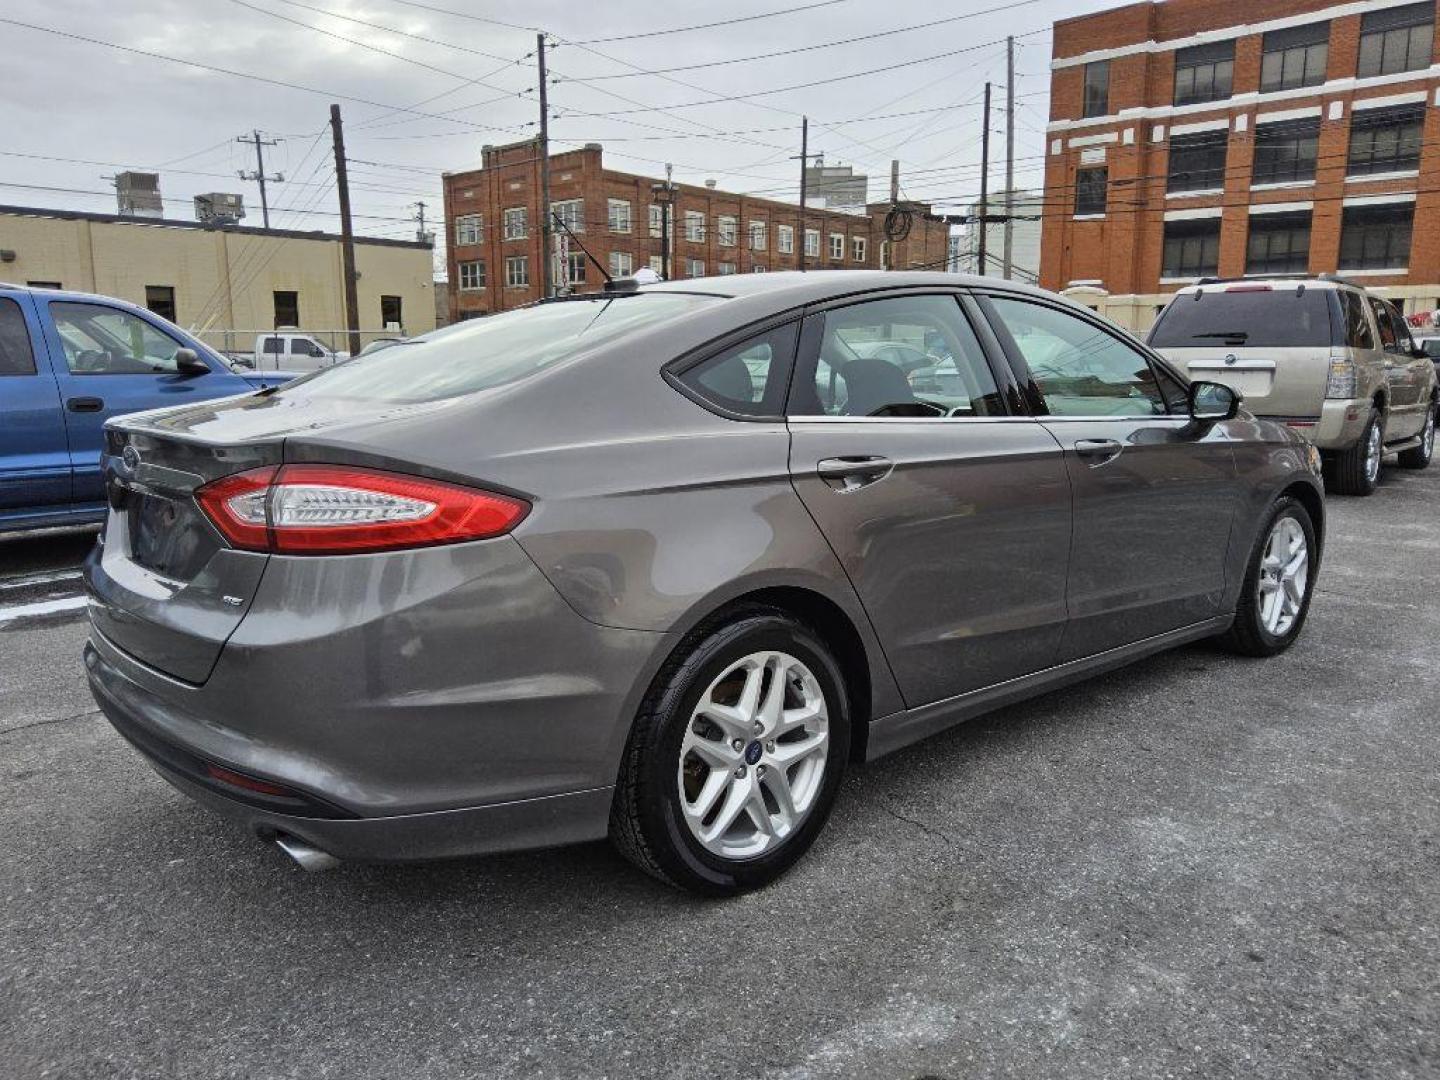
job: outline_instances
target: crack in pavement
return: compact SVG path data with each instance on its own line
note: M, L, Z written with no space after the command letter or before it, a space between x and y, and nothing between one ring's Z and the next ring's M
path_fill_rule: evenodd
M101 709L95 708L71 715L39 720L9 728L0 730L0 736L6 735L39 727L57 724L93 716L101 715Z
M946 833L917 819L908 816L895 809L887 802L880 800L879 804L884 811L897 820L912 826L928 836L938 839L948 846L952 847L956 846L954 840Z

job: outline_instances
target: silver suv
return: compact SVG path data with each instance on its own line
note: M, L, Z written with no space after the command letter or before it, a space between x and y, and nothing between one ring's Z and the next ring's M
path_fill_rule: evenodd
M1147 342L1196 379L1222 382L1241 394L1250 413L1282 422L1306 434L1323 451L1329 488L1342 494L1369 495L1376 489L1383 453L1398 452L1401 467L1426 468L1432 456L1437 404L1437 383L1434 365L1412 339L1404 319L1394 305L1341 278L1327 275L1316 278L1218 281L1206 280L1178 291L1150 331Z

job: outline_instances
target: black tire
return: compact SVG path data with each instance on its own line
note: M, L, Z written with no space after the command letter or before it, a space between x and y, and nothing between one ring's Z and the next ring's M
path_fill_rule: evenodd
M772 608L750 608L702 626L689 634L658 674L637 716L624 755L610 815L610 838L620 853L646 872L668 884L708 896L729 896L762 886L779 877L805 854L829 817L844 771L850 748L850 708L841 671L829 648L808 626ZM682 740L700 695L731 665L748 654L765 650L784 651L808 666L823 694L828 715L828 737L825 765L813 802L792 834L767 851L746 859L727 859L704 848L682 818L677 778Z
M1319 566L1314 525L1308 512L1300 501L1285 495L1277 500L1259 532L1246 567L1244 584L1239 597L1234 621L1229 629L1218 639L1221 646L1236 654L1255 657L1272 657L1288 649L1300 635L1307 617ZM1273 530L1282 517L1292 517L1299 525L1304 535L1309 559L1307 579L1299 612L1292 624L1282 635L1272 634L1263 623L1257 600L1261 579L1261 565L1265 547Z
M1380 428L1383 454L1383 429L1378 411L1372 408L1366 423L1356 444L1333 456L1328 474L1332 490L1337 494L1357 496L1370 496L1378 486L1380 468L1376 468L1373 476L1367 470L1367 449L1373 428Z
M1397 456L1398 464L1402 467L1414 470L1425 469L1432 461L1433 449L1437 409L1436 404L1432 401L1431 408L1426 420L1426 426L1422 428L1420 445L1400 452Z

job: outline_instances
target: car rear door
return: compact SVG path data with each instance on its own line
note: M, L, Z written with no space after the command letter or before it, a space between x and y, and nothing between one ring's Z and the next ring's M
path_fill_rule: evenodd
M1070 490L1060 447L1037 420L1017 413L1018 391L991 338L955 292L907 293L831 305L806 316L787 408L792 484L839 559L869 616L908 706L925 705L1051 666L1065 623L1065 581L1070 542ZM877 341L918 346L927 354L924 388L917 390L900 366L878 355Z
M51 369L32 298L27 292L0 290L0 518L14 520L23 511L54 509L67 505L71 496L71 470L59 389Z
M210 370L198 375L179 371L175 352L187 345L165 329L129 309L88 299L48 299L47 341L63 403L73 481L73 499L78 503L100 502L105 496L100 464L104 423L109 417L247 392L252 388L243 379L203 352L197 353Z
M1372 296L1369 300L1379 329L1380 341L1384 354L1384 367L1390 402L1389 415L1385 435L1387 442L1415 436L1421 429L1430 406L1429 395L1432 363L1428 358L1415 356L1416 349L1404 319L1388 302Z
M1218 616L1226 583L1226 556L1240 489L1227 424L1196 424L1188 415L1183 384L1122 335L1088 313L1035 296L995 293L983 298L982 305L1014 363L1031 382L1042 425L1062 444L1074 499L1074 529L1067 594L1069 620L1059 660L1074 660Z

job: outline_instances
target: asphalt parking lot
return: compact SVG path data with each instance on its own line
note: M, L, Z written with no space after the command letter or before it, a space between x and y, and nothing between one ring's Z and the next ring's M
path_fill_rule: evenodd
M1274 662L1241 661L1197 645L983 719L851 774L831 824L808 859L776 886L732 902L701 902L642 878L603 845L442 865L356 867L314 876L169 789L95 712L82 677L83 612L71 606L8 618L4 610L75 594L74 579L41 580L0 596L0 1077L140 1078L701 1077L1415 1077L1440 1075L1440 763L1435 727L1440 647L1440 467L1419 475L1391 468L1375 498L1332 500L1328 549L1306 636ZM0 541L0 573L62 576L89 538Z

